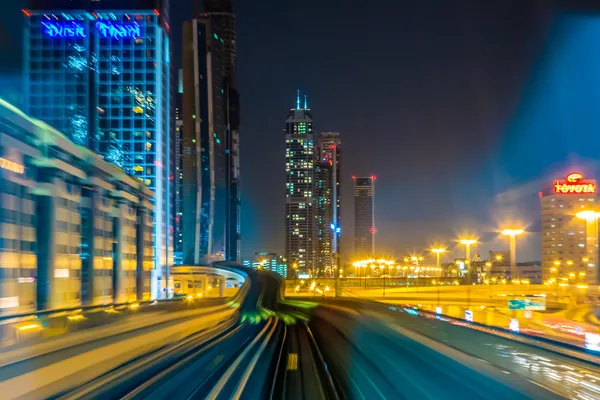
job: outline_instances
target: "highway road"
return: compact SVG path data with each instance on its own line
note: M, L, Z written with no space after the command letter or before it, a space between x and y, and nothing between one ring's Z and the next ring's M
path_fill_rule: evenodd
M346 310L324 309L316 312L311 322L317 340L328 362L336 385L343 398L370 399L517 399L538 398L551 399L560 397L518 377L509 377L501 371L432 341L428 341L403 329L395 329L392 325L383 323L379 319Z

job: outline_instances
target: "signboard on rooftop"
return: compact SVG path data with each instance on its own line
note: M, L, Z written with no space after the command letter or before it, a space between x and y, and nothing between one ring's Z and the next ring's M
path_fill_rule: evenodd
M579 173L571 173L566 176L565 180L556 180L554 184L554 192L558 194L571 194L592 193L596 193L596 185L595 181L584 181L583 174Z

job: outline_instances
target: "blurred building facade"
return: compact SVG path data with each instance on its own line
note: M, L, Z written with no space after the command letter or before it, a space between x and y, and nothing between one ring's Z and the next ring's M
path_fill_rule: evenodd
M182 146L183 184L182 188L183 204L183 263L188 264L197 264L226 259L228 202L227 198L227 124L224 67L224 40L215 32L212 17L203 15L183 24L183 125Z
M236 79L237 59L237 45L236 20L231 0L204 0L204 14L208 15L212 21L214 33L222 40L224 46L223 53L223 84L224 88L227 136L226 137L226 174L227 178L226 191L227 206L226 223L226 259L232 261L240 261L241 241L241 202L239 148L240 116L240 107L239 96Z
M173 262L172 178L174 157L172 142L174 124L171 120L171 62L169 0L29 0L25 15L25 104L27 113L46 122L63 133L76 144L86 146L140 181L154 192L154 239L156 248L152 284L153 297L165 297L166 293L168 269Z
M174 189L175 196L174 203L174 220L173 224L174 230L174 264L179 265L183 263L183 195L182 191L183 187L183 119L183 70L178 70L177 90L175 96L175 137L174 141L175 151L175 160Z
M542 234L542 273L544 281L552 280L556 283L562 281L571 283L586 282L592 284L598 284L598 226L597 222L598 200L595 181L587 179L580 173L573 173L564 178L559 177L540 193ZM576 216L582 212L590 212L593 216L590 220Z
M376 177L372 176L369 177L353 177L354 183L354 218L355 222L354 243L354 252L356 256L363 257L368 257L374 254L375 250L375 235L376 231L375 224L374 199L374 188Z
M0 313L13 313L96 304L151 299L151 272L154 266L153 227L153 193L142 183L88 149L75 144L59 132L43 122L31 118L0 99Z
M306 95L302 103L298 91L295 108L290 109L286 121L285 130L286 207L285 244L285 256L289 267L294 269L303 274L311 272L317 267L315 261L316 241L315 206L315 153L313 119L311 110L307 106Z
M338 132L324 132L319 134L316 142L315 179L316 234L316 275L331 275L335 266L335 254L340 252L338 228L341 228L340 200L341 188L340 184L341 170L341 140Z

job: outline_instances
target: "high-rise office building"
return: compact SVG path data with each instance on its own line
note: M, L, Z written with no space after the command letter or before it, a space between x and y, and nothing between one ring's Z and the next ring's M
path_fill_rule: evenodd
M314 195L315 191L314 172L314 137L313 122L311 110L307 107L306 96L302 108L299 91L295 108L290 109L286 121L285 133L286 147L285 159L286 163L286 205L285 256L289 267L303 274L314 271L315 265L315 224Z
M227 178L226 191L227 204L226 227L226 259L240 262L240 246L241 236L240 223L241 211L240 188L239 141L240 114L239 99L236 82L236 21L231 0L204 0L204 13L210 17L213 25L212 29L223 41L224 46L223 53L223 64L226 117L227 124L226 151L226 174Z
M356 256L370 256L374 254L375 248L375 234L376 230L375 225L374 200L374 186L376 178L374 175L369 177L353 177L354 183L354 213L355 221L354 250Z
M152 297L162 297L166 295L168 268L172 263L172 217L170 200L172 196L171 165L172 124L171 119L171 56L168 0L29 0L25 21L25 47L24 56L26 111L61 131L76 143L88 147L142 182L155 193L154 204L155 267L152 282Z
M224 259L227 245L226 235L228 209L227 140L227 118L226 87L224 75L224 39L214 31L213 18L209 15L203 15L184 23L183 30L183 148L182 162L183 166L183 261L187 264L205 263Z
M175 97L175 138L174 142L175 152L175 159L174 190L175 194L174 215L174 264L178 265L183 263L183 198L182 194L183 178L183 165L182 161L183 145L182 137L183 133L183 69L178 71L177 89Z
M597 221L598 201L595 181L585 179L581 173L573 173L562 179L557 179L540 193L542 233L542 275L544 282L554 278L553 283L558 284L561 279L572 284L583 282L595 285L599 283L598 264L600 257L598 245L598 225Z
M143 184L90 150L75 144L55 129L37 119L32 118L0 99L0 177L0 308L0 313L18 313L114 302L118 303L149 300L151 295L151 272L154 267L152 204L153 193Z
M341 226L340 219L340 190L341 164L340 160L341 150L341 142L339 133L333 132L326 132L319 134L316 143L315 178L315 196L317 240L316 247L316 263L317 275L326 275L331 276L335 262L335 253L340 254L340 249L338 236Z

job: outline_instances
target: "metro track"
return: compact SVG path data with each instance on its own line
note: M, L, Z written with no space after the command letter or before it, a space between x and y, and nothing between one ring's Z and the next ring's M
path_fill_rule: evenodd
M277 368L271 392L270 399L285 400L339 399L338 391L335 386L327 365L308 325L304 321L299 321L295 324L286 326L280 345L279 356L277 362Z

